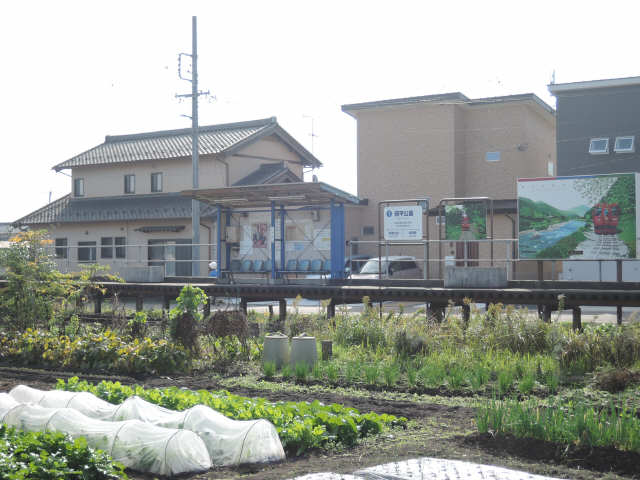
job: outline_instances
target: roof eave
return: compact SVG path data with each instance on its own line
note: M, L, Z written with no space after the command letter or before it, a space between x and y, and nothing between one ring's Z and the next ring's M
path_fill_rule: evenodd
M629 77L608 79L574 82L558 84L550 84L547 86L550 93L555 96L558 94L569 93L575 91L590 90L594 89L609 88L632 86L640 86L640 76L633 77Z

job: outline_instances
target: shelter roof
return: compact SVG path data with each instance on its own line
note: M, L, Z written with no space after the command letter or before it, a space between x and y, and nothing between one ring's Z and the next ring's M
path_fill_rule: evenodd
M191 157L192 151L192 128L150 132L126 135L106 136L103 143L54 166L54 170L59 171L64 169L85 166L129 163L134 162ZM199 155L230 155L258 139L271 135L277 136L290 148L299 155L304 166L320 167L321 163L318 159L283 129L279 125L275 117L265 119L234 123L205 126L199 127Z
M187 190L180 192L186 197L194 198L212 205L220 205L235 208L248 208L269 207L273 201L278 205L295 206L329 205L332 201L338 203L356 205L361 204L361 200L355 196L322 182L296 182L292 183L269 184L225 187L210 189Z

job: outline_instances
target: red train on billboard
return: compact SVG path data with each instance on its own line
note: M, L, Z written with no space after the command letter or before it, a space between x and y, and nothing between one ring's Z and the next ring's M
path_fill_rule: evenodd
M618 231L618 227L620 212L620 208L617 203L597 203L592 210L592 217L594 229L594 233L598 235L615 235Z

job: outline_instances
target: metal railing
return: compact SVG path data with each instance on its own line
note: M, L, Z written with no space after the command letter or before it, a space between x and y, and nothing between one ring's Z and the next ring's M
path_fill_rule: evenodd
M200 272L207 272L209 263L217 260L215 256L217 244L204 243L199 244L183 243L147 243L145 244L104 245L79 245L53 246L47 247L48 253L52 254L57 267L62 272L78 271L82 266L91 264L108 265L113 273L118 273L118 269L134 267L163 267L164 276L176 276L182 269L186 272L187 268L176 268L177 265L188 265L191 272L191 265L196 261L201 267ZM196 260L190 259L193 247L200 247L201 251L200 258ZM206 248L207 252L204 256L202 250ZM107 256L103 255L107 251L111 253ZM177 258L183 255L190 258Z
M409 259L394 259L395 262L415 262L420 269L420 274L410 279L423 279L440 280L444 278L444 266L490 266L506 268L508 280L570 280L579 281L583 280L602 281L640 281L640 260L632 259L593 260L589 259L562 259L554 260L522 259L518 258L518 239L499 239L455 240L424 239L419 241L355 240L348 242L348 256L367 252L373 260L378 258L378 247L381 251L380 258L385 259L396 256L413 257ZM572 278L569 266L571 262L593 264L589 267L593 271L590 278ZM408 279L404 276L389 275L386 271L384 276L385 280Z

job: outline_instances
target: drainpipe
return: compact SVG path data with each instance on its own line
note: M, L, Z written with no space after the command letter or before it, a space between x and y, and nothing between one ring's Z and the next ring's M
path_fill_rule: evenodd
M212 228L200 222L200 226L206 228L208 231L208 236L207 255L208 259L207 266L211 261L211 254L212 234Z
M512 279L516 280L515 279L516 273L516 262L514 261L516 257L517 252L516 249L516 243L512 241ZM516 221L513 217L508 214L504 215L511 221L512 225L512 239L516 239Z
M228 187L229 185L229 165L227 161L221 158L217 159L225 166L225 187Z

